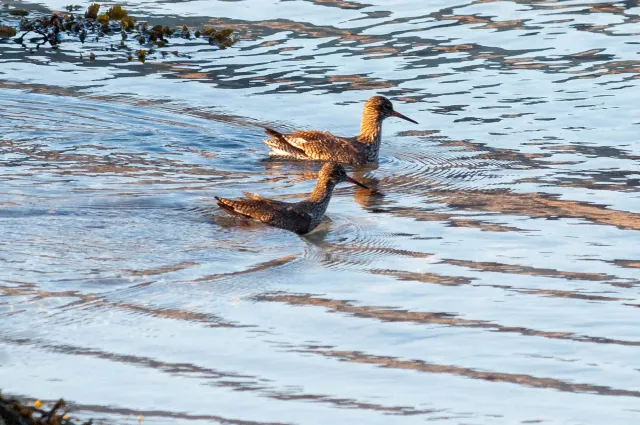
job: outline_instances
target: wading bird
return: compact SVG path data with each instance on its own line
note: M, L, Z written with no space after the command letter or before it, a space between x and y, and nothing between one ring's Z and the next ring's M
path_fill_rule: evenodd
M256 194L244 193L246 197L234 200L219 197L215 197L220 207L231 214L265 223L272 226L292 231L302 235L314 229L321 222L330 200L334 187L340 182L349 182L364 188L370 189L361 183L347 176L344 166L334 163L325 163L320 171L314 190L306 200L296 203L290 203L268 199Z
M377 161L381 140L381 130L383 120L389 117L398 117L417 124L417 122L395 111L391 102L387 98L380 96L373 96L365 103L361 123L360 133L354 137L345 138L336 136L328 132L313 130L296 132L288 134L283 134L269 128L264 129L271 138L263 140L271 149L271 155L301 160L321 160L354 165L362 165Z

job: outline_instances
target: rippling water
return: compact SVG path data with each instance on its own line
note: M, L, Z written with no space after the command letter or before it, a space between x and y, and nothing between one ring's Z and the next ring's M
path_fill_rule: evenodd
M52 400L62 396L74 404L77 415L121 423L141 415L148 423L319 424L337 423L548 424L637 424L640 420L640 159L638 99L640 76L640 3L576 1L383 2L350 0L127 2L135 16L197 26L207 23L236 29L244 40L224 52L190 41L176 41L172 47L182 53L137 64L104 43L63 43L58 51L0 43L0 316L0 389L11 395ZM319 128L350 136L357 131L363 101L375 93L392 97L397 110L421 122L418 127L400 120L386 120L379 167L354 170L357 177L378 188L382 196L345 186L338 189L322 226L306 237L232 219L214 207L213 195L235 196L246 190L284 199L298 199L311 190L318 165L265 160L262 123L277 128ZM64 8L66 2L49 0L41 8Z

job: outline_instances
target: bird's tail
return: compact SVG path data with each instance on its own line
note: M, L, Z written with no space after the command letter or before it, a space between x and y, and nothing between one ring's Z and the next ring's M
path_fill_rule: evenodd
M284 141L284 135L272 129L265 127L264 129L267 134L275 139Z
M271 149L270 155L275 156L279 156L300 159L308 159L305 153L301 150L293 146L288 143L283 139L264 139L264 143L268 145Z
M229 199L223 198L217 196L213 196L217 201L220 208L233 215L234 215L246 218L251 218L250 216L239 211L234 207L237 202Z

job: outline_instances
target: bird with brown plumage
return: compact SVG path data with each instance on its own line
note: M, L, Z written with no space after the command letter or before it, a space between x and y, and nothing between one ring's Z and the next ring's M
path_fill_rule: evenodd
M391 102L383 96L373 96L365 103L361 123L360 133L356 136L347 138L336 136L328 132L314 130L302 131L286 134L265 127L266 132L271 138L263 140L271 149L270 155L300 160L314 160L329 161L352 165L362 165L378 161L381 138L382 121L389 117L397 117L418 124L417 122L395 111Z
M306 200L296 203L290 203L269 199L253 193L244 193L246 197L238 199L229 199L215 196L219 206L230 214L258 221L276 227L302 234L308 233L319 225L327 209L334 187L340 182L348 182L367 189L368 187L348 176L343 166L335 163L325 163L321 169L314 189Z

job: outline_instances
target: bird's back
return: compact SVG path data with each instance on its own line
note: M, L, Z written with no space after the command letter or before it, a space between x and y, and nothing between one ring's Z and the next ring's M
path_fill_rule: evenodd
M228 212L234 215L256 220L272 226L296 232L302 234L310 231L311 220L311 216L297 209L296 205L264 198L249 193L250 198L238 199L234 200L216 197L219 206Z

